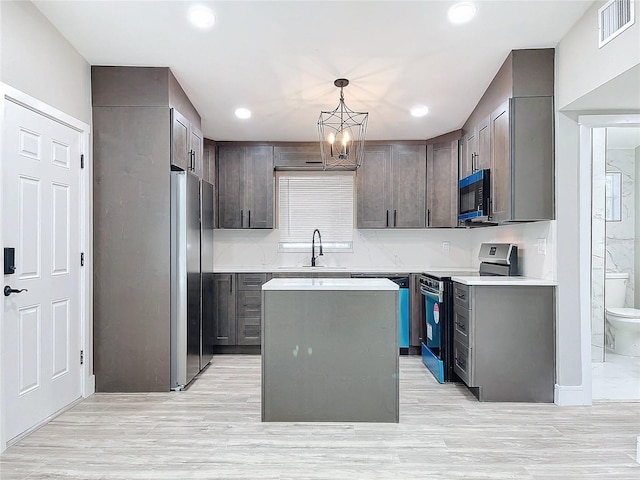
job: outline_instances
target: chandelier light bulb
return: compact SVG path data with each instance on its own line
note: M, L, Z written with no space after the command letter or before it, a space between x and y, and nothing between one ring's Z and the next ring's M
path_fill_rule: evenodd
M339 78L334 81L334 85L340 89L339 105L332 111L321 111L317 124L320 142L320 146L323 169L356 169L361 166L362 161L368 116L368 112L355 112L345 105L343 88L349 85L349 79Z

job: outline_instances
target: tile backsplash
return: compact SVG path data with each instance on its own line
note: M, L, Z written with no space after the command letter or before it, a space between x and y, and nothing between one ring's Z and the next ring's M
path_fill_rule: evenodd
M521 275L555 280L553 256L555 252L555 221L540 222L468 229L386 229L354 230L353 250L349 252L325 252L318 263L330 267L343 267L350 270L374 268L391 272L396 269L419 272L428 269L466 268L477 269L479 265L477 257L480 243L490 241L513 242L518 244ZM299 267L310 264L310 252L278 252L279 230L221 230L214 231L214 270L240 268L254 268L262 270L277 269L283 267ZM537 250L538 239L543 239L546 246L546 254L539 254Z

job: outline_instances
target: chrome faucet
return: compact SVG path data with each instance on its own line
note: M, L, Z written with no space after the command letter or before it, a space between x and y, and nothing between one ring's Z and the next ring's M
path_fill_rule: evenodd
M323 255L323 250L321 236L319 229L315 229L313 233L312 240L311 266L314 267L316 266L316 260L317 256L315 256L315 241L316 231L318 235L319 245L319 253L318 257Z

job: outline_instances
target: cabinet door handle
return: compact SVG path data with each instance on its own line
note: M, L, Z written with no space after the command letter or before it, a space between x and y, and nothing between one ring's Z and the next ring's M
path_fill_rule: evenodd
M252 211L248 210L248 227L251 228L251 212Z
M389 210L386 210L386 227L389 227Z
M244 226L244 214L242 209L241 211L241 228L245 227Z
M396 227L397 225L397 210L394 210L394 225L392 226Z
M230 284L229 293L232 294L233 292L233 274L231 274L230 277Z
M430 226L430 209L427 209L427 226Z

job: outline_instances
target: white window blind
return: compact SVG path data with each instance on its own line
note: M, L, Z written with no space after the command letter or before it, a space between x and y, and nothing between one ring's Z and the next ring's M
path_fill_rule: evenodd
M280 250L298 250L310 247L313 233L316 228L320 230L324 248L333 249L351 249L353 245L354 189L354 177L352 171L338 174L327 174L283 175L279 177L278 192L278 202Z

